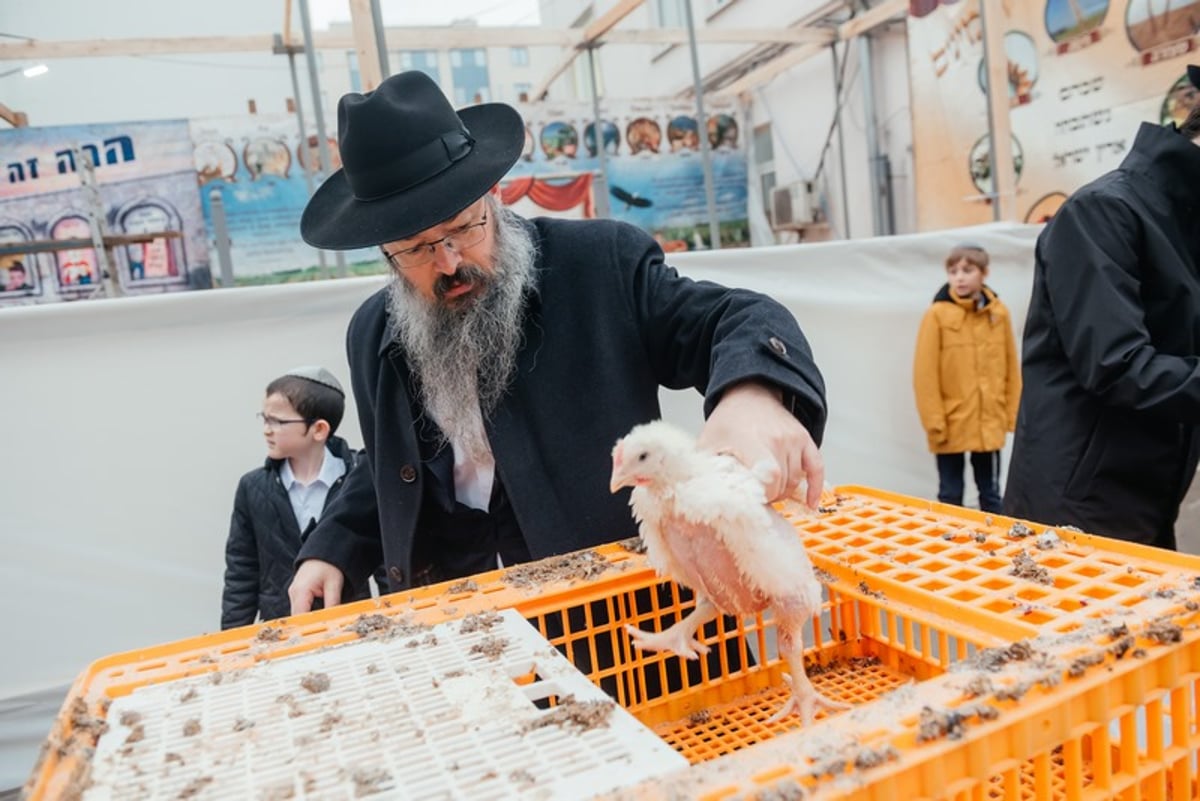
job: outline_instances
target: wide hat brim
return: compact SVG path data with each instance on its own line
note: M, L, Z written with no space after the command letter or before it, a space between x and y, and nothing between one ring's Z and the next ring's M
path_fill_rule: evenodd
M357 199L351 189L344 167L331 175L313 194L303 212L300 223L301 236L307 244L321 249L342 250L369 247L408 238L453 217L479 199L501 180L519 159L525 144L525 126L518 112L506 104L490 103L460 109L457 114L475 141L469 153L422 183L382 198L366 201Z

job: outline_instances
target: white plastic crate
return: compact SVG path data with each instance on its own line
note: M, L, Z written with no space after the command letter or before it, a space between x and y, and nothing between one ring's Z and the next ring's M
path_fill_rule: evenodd
M586 679L517 613L510 611L470 617L390 638L367 639L296 656L267 661L249 669L146 686L113 702L106 717L111 727L98 743L85 800L173 798L301 799L586 798L687 766L687 761Z

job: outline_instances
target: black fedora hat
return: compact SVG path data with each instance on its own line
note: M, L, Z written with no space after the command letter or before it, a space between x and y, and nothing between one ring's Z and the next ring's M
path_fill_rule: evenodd
M1187 73L1190 81L1195 88L1200 89L1200 65L1189 65L1187 69Z
M525 128L518 111L502 103L479 104L456 112L433 80L420 71L407 71L387 78L373 92L346 94L338 104L338 141L343 166L319 187L306 205L299 224L303 240L314 247L338 250L373 246L410 237L456 215L491 189L519 159L525 143Z

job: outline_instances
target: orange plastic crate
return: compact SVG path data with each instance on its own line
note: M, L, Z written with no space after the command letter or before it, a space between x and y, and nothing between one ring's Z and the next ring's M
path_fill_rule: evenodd
M77 787L88 766L89 746L109 700L140 686L212 671L230 672L264 660L355 640L354 626L364 613L431 624L493 608L515 608L622 705L694 764L688 772L638 789L636 797L788 797L789 793L865 799L1193 798L1200 731L1200 647L1195 629L1200 559L1066 531L1048 535L1038 525L1027 535L1008 519L858 487L844 487L812 518L786 507L826 585L826 604L805 632L809 672L820 691L855 704L855 709L801 730L797 719L768 723L784 693L770 614L719 627L707 638L718 658L679 672L675 656L631 652L623 625L664 626L691 607L675 585L660 585L641 555L616 545L265 624L107 657L96 662L77 679L27 787L32 798L58 798ZM1050 665L1015 658L986 673L991 686L965 684L981 672L955 666L1041 635ZM919 705L928 703L936 714L922 722ZM1109 636L1122 623L1129 634Z

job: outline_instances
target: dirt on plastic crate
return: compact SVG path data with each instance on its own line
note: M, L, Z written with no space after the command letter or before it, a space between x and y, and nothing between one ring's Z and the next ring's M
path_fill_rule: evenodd
M692 764L690 769L621 797L771 798L954 799L1196 798L1196 758L1200 748L1200 646L1196 626L1200 600L1200 559L870 489L851 486L826 495L816 516L782 506L805 543L824 588L822 612L804 629L806 666L820 692L855 706L803 729L798 719L768 721L787 695L770 617L719 618L701 634L711 654L696 662L630 648L624 625L661 631L694 606L688 592L656 578L633 542L620 543L463 580L99 660L79 677L28 786L32 798L59 798L65 782L85 772L96 736L107 723L105 704L141 686L207 673L221 681L258 662L462 618L478 626L495 609L513 608L586 675Z

